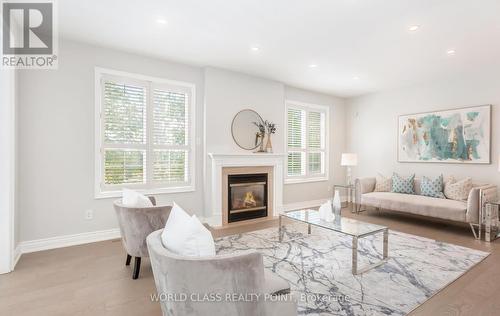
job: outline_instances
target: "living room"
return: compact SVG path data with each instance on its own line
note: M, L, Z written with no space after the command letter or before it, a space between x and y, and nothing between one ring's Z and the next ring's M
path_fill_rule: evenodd
M206 315L216 313L224 315L492 315L499 313L498 231L499 137L498 123L500 30L498 1L383 1L149 1L147 5L133 1L89 2L68 0L39 2L48 6L2 0L1 134L0 249L0 315Z

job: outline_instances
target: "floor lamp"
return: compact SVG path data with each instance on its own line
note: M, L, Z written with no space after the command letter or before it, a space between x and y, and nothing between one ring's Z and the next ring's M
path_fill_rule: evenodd
M357 154L353 153L342 153L341 160L341 166L343 166L347 167L347 184L350 185L352 184L351 171L351 167L357 165Z

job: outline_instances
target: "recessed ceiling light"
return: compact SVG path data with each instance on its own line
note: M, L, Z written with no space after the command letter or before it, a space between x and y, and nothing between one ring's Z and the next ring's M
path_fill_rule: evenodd
M155 21L159 24L167 24L167 20L162 18L159 18Z
M353 76L354 81L355 80L359 80L361 78L358 76Z
M410 32L414 32L418 30L420 27L419 25L411 25L413 26L409 26L408 29Z
M256 52L260 50L261 49L257 46L252 46L251 49L252 51Z
M311 64L310 63L309 68L316 68L319 66L316 64Z
M450 49L446 51L447 55L452 56L456 54L456 51L454 49Z

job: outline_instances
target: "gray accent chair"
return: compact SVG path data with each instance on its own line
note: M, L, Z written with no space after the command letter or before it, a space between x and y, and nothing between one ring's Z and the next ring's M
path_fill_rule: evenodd
M122 243L127 253L126 266L130 265L131 258L135 257L134 267L132 275L132 279L137 279L139 275L141 262L141 257L149 257L149 255L146 243L146 237L152 232L164 228L172 207L170 206L156 206L156 199L153 197L149 197L154 207L136 208L126 207L122 205L121 199L114 202L114 207L117 217L121 234Z
M147 241L154 278L163 315L191 315L244 316L257 315L261 316L297 315L297 305L290 295L277 297L277 295L289 293L290 289L288 282L263 267L263 255L255 251L248 251L232 255L218 255L211 257L186 257L177 255L167 250L163 245L161 239L161 230L152 233L147 237ZM259 294L260 299L251 301L235 301L227 300L227 294ZM223 299L215 302L199 301L206 293ZM264 296L276 298L274 301L264 300Z

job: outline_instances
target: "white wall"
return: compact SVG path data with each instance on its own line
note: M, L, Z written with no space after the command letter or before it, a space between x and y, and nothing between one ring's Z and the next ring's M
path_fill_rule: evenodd
M20 240L25 241L57 236L117 228L117 224L112 204L113 199L94 199L94 66L195 83L197 89L196 120L196 131L203 131L203 73L202 69L175 63L171 63L64 40L60 44L59 70L21 72L19 79L19 184ZM159 203L169 203L174 199L187 208L198 213L203 209L203 201L202 168L198 164L197 173L196 192L160 196ZM94 209L94 220L85 220L84 214L87 209ZM197 160L202 161L202 144L197 147Z
M284 191L284 204L296 203L304 201L317 200L331 198L333 194L331 190L334 183L345 183L345 169L340 166L341 153L345 151L346 126L345 121L346 111L345 100L341 98L312 92L300 89L290 87L286 87L285 92L285 99L320 105L325 105L330 107L330 113L329 158L330 164L328 181L324 181L300 184L286 184Z
M229 153L240 152L249 153L236 145L231 136L231 124L235 114L244 109L253 109L265 120L274 121L277 125L277 131L273 139L273 148L275 153L283 153L284 148L283 144L284 104L284 85L278 82L214 68L206 68L205 73L205 102L206 124L206 149L208 153Z
M347 125L349 129L347 137L349 150L359 153L359 166L354 169L354 173L360 176L375 176L378 171L388 176L394 171L405 174L414 173L418 176L427 175L433 176L441 174L462 177L471 176L476 182L488 182L500 185L500 175L497 170L497 159L500 148L498 144L500 137L500 120L498 108L500 101L500 77L496 74L487 75L483 74L473 77L429 83L382 93L373 94L349 100ZM479 105L493 104L492 117L492 139L491 153L493 164L485 165L430 163L397 163L397 121L398 115Z
M16 71L1 69L0 74L0 176L0 274L9 272L13 269L14 249L16 241L16 234L15 229L17 224L15 207L16 195L16 180L15 175L16 165L15 161L16 155Z

